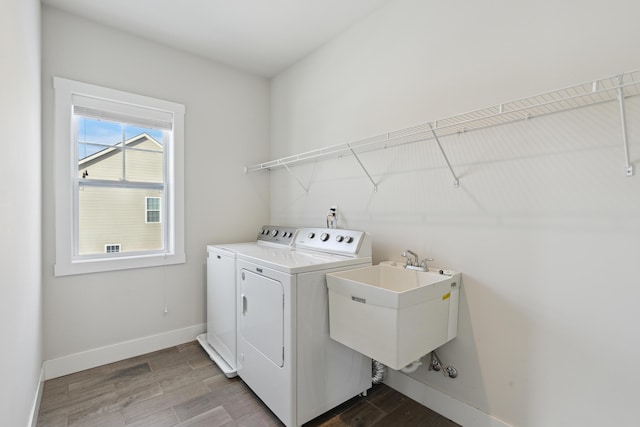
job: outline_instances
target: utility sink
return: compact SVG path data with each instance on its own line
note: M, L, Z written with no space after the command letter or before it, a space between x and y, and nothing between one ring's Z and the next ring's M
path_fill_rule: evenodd
M457 326L460 273L436 270L420 271L405 269L404 264L388 261L378 265L326 274L329 298L330 332L331 338L394 369L400 369L454 338L457 334Z

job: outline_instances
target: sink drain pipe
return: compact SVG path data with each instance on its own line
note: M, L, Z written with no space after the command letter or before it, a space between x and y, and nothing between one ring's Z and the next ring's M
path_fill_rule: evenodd
M457 370L452 365L444 365L440 360L435 351L431 351L431 361L429 365L429 370L439 371L442 370L444 375L452 378L456 378L458 374ZM372 360L372 384L379 384L383 382L386 371L386 366L377 360ZM407 374L415 372L422 365L421 358L400 369L400 371Z
M416 371L422 364L422 363L419 359L399 370L402 372L405 373L412 373Z
M380 362L376 360L372 360L372 383L375 384L379 384L383 382L386 369L386 366Z
M376 360L372 360L372 384L379 384L383 382L386 371L386 366L380 362ZM416 371L422 364L421 360L417 360L399 370L402 372L407 373L411 373Z

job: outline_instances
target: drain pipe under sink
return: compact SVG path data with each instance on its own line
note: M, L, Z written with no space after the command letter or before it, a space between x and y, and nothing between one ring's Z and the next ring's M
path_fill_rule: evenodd
M419 359L409 364L400 370L401 372L406 373L412 373L416 371L422 364L422 363Z
M372 359L372 381L373 385L382 383L384 379L386 371L386 366L380 362ZM406 373L411 373L416 371L423 363L419 359L404 367L400 369L401 372Z

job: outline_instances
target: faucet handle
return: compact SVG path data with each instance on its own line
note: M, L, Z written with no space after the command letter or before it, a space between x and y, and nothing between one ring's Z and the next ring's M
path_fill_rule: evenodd
M424 258L420 263L420 267L424 268L426 272L428 269L427 262L431 262L435 260L432 258Z

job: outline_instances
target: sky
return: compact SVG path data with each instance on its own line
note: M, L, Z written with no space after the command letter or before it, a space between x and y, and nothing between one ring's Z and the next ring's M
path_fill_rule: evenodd
M127 140L140 134L145 132L160 143L163 141L162 130L139 127L131 125L102 120L97 120L83 117L79 117L78 124L78 158L82 159L106 148L106 146L111 146L122 142L123 138L123 125L124 127L124 139ZM91 144L102 144L96 146Z

